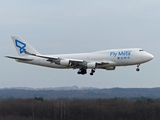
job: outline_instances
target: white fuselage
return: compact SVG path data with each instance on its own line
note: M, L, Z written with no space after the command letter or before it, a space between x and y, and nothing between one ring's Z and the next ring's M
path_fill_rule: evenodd
M153 55L150 54L146 52L141 49L135 48L131 49L116 49L100 51L96 52L88 53L68 54L53 55L49 55L47 56L53 57L57 57L65 59L78 59L83 60L86 62L90 62L94 61L99 62L107 62L110 64L102 64L97 66L97 68L102 69L106 69L107 67L124 66L135 65L139 65L146 62L151 61L149 60L153 59ZM27 58L32 59L34 60L32 61L26 61L18 60L16 61L20 62L37 65L54 68L71 68L67 66L64 66L49 62L44 58L37 57L28 55Z

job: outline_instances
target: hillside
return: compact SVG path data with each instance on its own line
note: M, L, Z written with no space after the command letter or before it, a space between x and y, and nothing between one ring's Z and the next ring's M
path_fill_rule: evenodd
M27 98L42 97L45 99L56 99L63 98L67 99L82 98L86 99L99 98L116 98L114 97L123 98L129 98L142 97L156 98L160 98L160 88L118 88L106 89L88 88L81 88L74 86L73 87L69 87L53 88L36 89L30 88L10 88L0 89L0 99L13 98Z

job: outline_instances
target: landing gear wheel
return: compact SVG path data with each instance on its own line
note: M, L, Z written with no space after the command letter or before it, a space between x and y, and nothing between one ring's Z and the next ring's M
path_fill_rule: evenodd
M139 67L138 69L137 67L136 71L140 71Z
M77 72L77 74L81 74L81 72Z
M93 73L90 73L90 75L93 75Z

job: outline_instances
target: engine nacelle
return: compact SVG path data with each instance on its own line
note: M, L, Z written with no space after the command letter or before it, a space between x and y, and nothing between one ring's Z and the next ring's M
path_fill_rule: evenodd
M97 63L95 62L90 62L92 63L87 63L87 68L95 69L97 67Z
M112 67L107 67L106 70L115 70L116 67L114 66Z
M60 63L60 65L65 66L69 66L70 62L70 60L61 60Z

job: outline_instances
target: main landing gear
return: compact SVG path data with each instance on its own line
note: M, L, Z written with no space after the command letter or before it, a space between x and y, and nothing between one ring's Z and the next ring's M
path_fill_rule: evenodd
M76 73L79 74L83 75L87 73L87 70L83 68L79 69L80 70Z
M92 69L90 75L93 75L95 73L95 69Z
M140 64L138 65L137 66L136 72L137 70L137 72L141 70L139 68Z
M82 68L78 70L77 74L79 74L83 75L87 74L87 70L83 68ZM93 75L95 73L95 69L92 69L90 75Z

